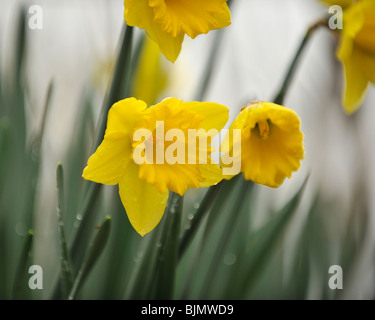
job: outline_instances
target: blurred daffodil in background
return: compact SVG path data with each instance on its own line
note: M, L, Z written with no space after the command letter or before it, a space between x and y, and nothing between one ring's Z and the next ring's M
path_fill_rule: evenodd
M206 187L217 183L222 180L222 176L220 167L208 159L205 164L201 164L199 159L192 163L188 161L189 153L199 153L195 138L192 144L193 150L187 142L188 130L195 129L203 129L207 132L211 129L221 130L228 120L228 108L220 104L205 102L187 102L174 98L168 98L157 104L148 108L146 102L132 98L128 98L114 104L109 112L106 133L103 141L94 154L89 158L87 167L83 171L83 178L99 183L111 185L119 184L120 197L133 227L142 236L154 229L162 217L166 206L170 190L181 195L189 188ZM177 145L177 149L183 150L183 161L171 163L170 159L164 159L164 149L166 154L172 143ZM177 129L184 133L183 138L179 138L175 141L167 138L169 129ZM147 130L143 140L135 138L134 133L138 130ZM157 126L163 123L162 136L166 131L166 144L159 134ZM158 156L160 149L162 153L162 161L159 161ZM205 154L210 153L210 147L206 146ZM141 157L146 157L148 161L140 162Z
M145 29L150 38L157 43L162 53L173 63L179 55L185 34L193 38L200 34L207 33L211 30L227 27L231 22L231 17L228 5L226 0L178 0L124 0L125 11L124 15L126 23L131 26L136 26L142 29Z
M341 42L337 54L344 67L345 76L344 105L346 112L352 113L358 109L364 98L366 90L370 82L375 83L375 40L374 36L375 32L375 2L372 0L364 0L354 4L345 10L343 20L344 25L341 36Z
M336 4L341 6L345 9L343 15L343 28L340 32L340 44L336 55L343 65L344 73L344 79L343 104L345 110L349 115L356 111L361 105L363 101L368 87L370 83L375 83L375 1L371 0L351 1L330 1L324 0L329 4Z
M259 101L255 101L245 106L231 125L222 145L221 151L225 153L232 153L232 157L241 157L241 169L246 180L251 180L257 183L271 187L277 187L281 185L286 177L290 178L293 171L299 170L300 162L304 157L303 135L300 129L300 120L297 114L292 110L273 103ZM230 138L230 137L235 129L241 129L241 140ZM240 144L240 149L235 145ZM235 151L241 149L241 153ZM221 166L225 167L223 161Z
M168 82L168 72L163 63L161 54L156 43L152 41L149 37L145 37L145 42L142 49L139 60L139 65L135 72L134 80L132 84L132 93L136 98L144 101L148 105L154 104L161 93L167 86Z

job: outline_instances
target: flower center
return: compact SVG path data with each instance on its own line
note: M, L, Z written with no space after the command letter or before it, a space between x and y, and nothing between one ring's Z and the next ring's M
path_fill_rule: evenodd
M269 120L261 120L257 122L255 126L252 130L252 133L254 133L259 136L263 139L267 139L269 137L270 127Z

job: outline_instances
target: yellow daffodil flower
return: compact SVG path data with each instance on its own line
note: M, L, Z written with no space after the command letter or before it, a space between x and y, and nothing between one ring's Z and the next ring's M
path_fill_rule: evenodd
M159 103L148 108L145 102L132 98L127 98L116 103L110 108L104 139L93 155L89 158L87 166L83 172L83 178L99 183L111 185L119 184L119 194L130 221L135 230L142 236L154 229L162 217L167 203L168 195L170 190L183 195L187 188L205 187L218 183L222 178L221 168L211 161L210 156L204 163L202 154L208 155L212 152L209 146L211 140L210 131L219 132L228 120L228 108L219 104L207 102L187 102L174 98L168 98ZM210 141L205 146L197 145L197 140L203 137ZM190 139L191 133L197 131L197 135Z
M340 43L337 54L338 58L343 64L345 80L345 84L343 102L346 112L350 114L357 110L363 101L366 90L370 82L375 83L375 0L363 0L355 3L346 9L343 15L343 28L341 32Z
M300 129L300 120L296 113L292 110L276 104L267 102L256 101L245 106L232 124L222 144L221 149L223 153L231 153L233 158L240 157L241 165L241 169L246 180L251 180L257 183L271 187L277 187L281 185L286 177L290 177L293 171L296 171L300 166L300 160L304 158L303 135ZM236 140L230 137L235 129L241 130L241 138ZM222 160L223 169L227 166ZM228 180L232 176L226 176Z
M137 26L142 29L145 29L149 36L158 44L161 51L170 61L174 62L179 55L185 34L193 38L200 34L207 33L211 30L227 27L231 22L230 13L226 0L129 0L124 0L125 11L124 15L126 23L131 26Z

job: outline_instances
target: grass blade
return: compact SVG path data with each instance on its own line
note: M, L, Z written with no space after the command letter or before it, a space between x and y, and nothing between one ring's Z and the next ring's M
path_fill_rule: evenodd
M29 256L31 249L33 241L33 233L31 229L27 234L25 239L23 248L19 261L17 269L15 276L13 291L12 295L12 299L20 299L21 295L22 292L25 287L26 282L27 284L26 276L28 272L29 267L28 264Z
M244 298L249 287L251 288L259 273L263 270L269 256L274 246L281 235L300 201L308 178L306 179L301 187L293 197L268 224L256 232L251 239L248 250L248 254L243 257L241 274L247 275L238 279L242 282L237 284L237 288L233 291L239 296L236 298Z
M180 222L182 213L183 197L175 193L172 193L169 210L167 211L167 215L160 245L157 264L156 266L157 274L155 278L155 290L154 297L157 299L171 299L173 295L178 257L178 244L180 228Z
M122 35L121 46L109 92L104 101L100 114L95 138L92 150L93 153L102 140L104 136L106 125L108 112L113 103L119 100L124 87L126 88L130 86L130 74L131 70L130 65L131 51L133 35L133 28L126 25L126 28ZM71 249L72 261L74 266L81 255L82 249L86 247L86 240L91 230L91 223L94 217L90 214L95 204L96 198L97 200L102 185L88 181L85 185L84 195L81 208L78 214L82 219L78 229L76 231Z
M179 258L181 258L186 251L187 248L192 241L201 224L201 222L208 212L217 198L219 193L220 188L223 186L224 181L221 181L220 183L209 188L200 205L198 209L192 216L187 223L184 228L184 232L181 239L179 250Z
M61 274L60 272L61 280L61 288L63 297L67 297L72 287L73 283L73 275L70 258L69 254L65 235L64 224L62 216L64 215L64 188L63 171L63 167L61 163L58 163L57 170L57 186L58 202L57 207L58 229L59 240L60 254L60 262Z
M85 259L81 268L76 278L68 299L71 300L75 299L76 295L87 277L97 261L104 249L108 239L110 231L111 225L111 217L107 216L100 227L96 235L90 245L87 252Z
M227 217L226 227L220 238L215 250L207 275L205 279L205 283L202 287L201 292L201 298L205 299L210 291L218 270L222 263L222 259L226 248L230 239L233 234L233 231L240 216L243 207L246 202L244 200L246 199L254 184L243 179L241 179L241 187L239 191L235 196L234 206L232 210L229 211L233 213L233 215ZM215 211L210 214L215 215Z

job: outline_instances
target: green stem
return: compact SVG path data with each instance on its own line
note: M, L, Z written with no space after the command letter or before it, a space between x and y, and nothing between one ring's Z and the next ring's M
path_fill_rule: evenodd
M308 43L313 33L318 27L327 25L326 19L321 19L311 26L308 29L294 57L285 77L281 87L279 91L273 100L277 104L282 105L284 101L285 96L287 93L292 79L293 79L299 59L304 49Z
M172 192L169 209L166 213L167 215L165 224L163 229L158 256L158 261L156 266L155 287L155 292L153 298L160 299L172 299L174 291L176 274L178 259L178 240L180 229L180 225L183 203L183 196Z
M240 190L236 196L235 205L233 209L234 214L232 218L228 222L225 231L220 238L211 262L207 275L205 279L205 285L203 285L200 295L204 299L207 297L218 270L218 266L222 265L222 257L224 253L228 243L230 239L233 234L233 231L236 225L242 209L244 204L245 195L250 191L254 184L251 182L241 179L240 183L242 184Z
M198 209L192 216L184 228L184 232L180 243L179 252L179 259L181 259L186 250L193 239L203 219L212 206L216 199L219 191L224 183L224 179L219 183L209 188L200 205Z
M107 216L101 225L98 231L90 245L87 251L84 262L78 273L77 277L74 282L73 286L70 292L68 299L70 300L74 300L79 290L82 286L85 280L98 260L104 249L109 237L111 226L111 217Z
M27 274L29 265L27 263L29 259L29 254L32 248L33 238L34 235L32 230L29 230L24 241L24 244L22 252L19 260L17 269L14 281L14 283L12 295L12 299L20 299L21 292L22 290L25 286L25 282L27 282L25 274L26 275Z

